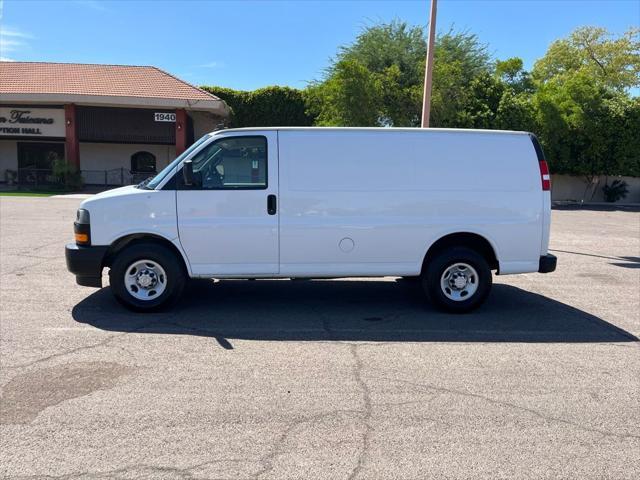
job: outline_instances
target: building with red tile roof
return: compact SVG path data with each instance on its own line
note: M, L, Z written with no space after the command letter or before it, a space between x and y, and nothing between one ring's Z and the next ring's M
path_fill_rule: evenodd
M136 175L146 175L160 169L202 135L224 124L229 115L229 108L221 99L156 67L142 66L31 62L0 62L0 181L28 183L47 176L53 161L62 158L81 171L86 183L112 184L135 180Z

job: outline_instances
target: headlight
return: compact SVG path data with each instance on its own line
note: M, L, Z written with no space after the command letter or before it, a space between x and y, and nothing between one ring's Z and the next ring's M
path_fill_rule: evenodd
M81 224L90 224L90 215L88 210L84 209L79 209L78 208L77 213L76 223Z
M91 245L90 226L90 218L89 211L84 209L78 209L76 221L74 223L74 232L75 240L77 245Z

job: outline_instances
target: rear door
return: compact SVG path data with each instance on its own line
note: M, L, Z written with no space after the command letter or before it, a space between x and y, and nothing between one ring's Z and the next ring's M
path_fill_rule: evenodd
M260 132L231 132L218 136L192 157L195 182L192 186L185 186L182 180L182 171L177 174L177 216L180 242L189 260L194 275L208 276L225 275L269 275L279 273L279 243L277 197L278 193L278 152L276 131Z

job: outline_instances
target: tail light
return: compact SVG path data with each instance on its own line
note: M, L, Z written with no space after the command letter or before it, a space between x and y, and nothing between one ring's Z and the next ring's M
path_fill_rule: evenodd
M551 191L551 183L549 169L541 146L538 140L535 135L530 133L529 136L533 144L536 154L539 165L542 187L542 191Z
M540 160L539 163L540 172L542 185L542 191L551 191L551 183L548 165L546 160Z

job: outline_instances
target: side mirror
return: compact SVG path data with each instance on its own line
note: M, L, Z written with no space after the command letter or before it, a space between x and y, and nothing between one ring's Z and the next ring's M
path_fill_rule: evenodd
M188 186L192 186L194 183L194 178L193 165L191 160L187 160L183 162L183 166L182 171L183 173L184 185Z

